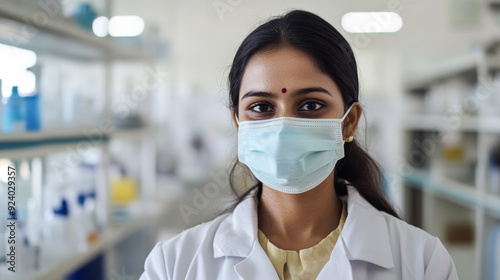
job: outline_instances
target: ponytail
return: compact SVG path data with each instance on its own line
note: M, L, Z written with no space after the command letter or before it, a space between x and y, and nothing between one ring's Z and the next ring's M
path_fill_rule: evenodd
M345 156L337 162L334 172L335 189L338 196L347 195L347 183L343 180L346 180L355 187L362 196L373 206L377 209L385 212L395 217L400 218L392 206L384 196L380 187L382 184L382 174L379 166L357 143L355 139L353 142L348 143L346 142L344 146L345 152Z

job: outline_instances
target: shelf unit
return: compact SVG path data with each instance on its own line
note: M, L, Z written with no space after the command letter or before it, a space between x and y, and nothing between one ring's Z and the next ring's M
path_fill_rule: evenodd
M10 42L3 39L3 43L16 45L21 44L26 48L35 51L43 51L78 59L154 59L154 54L122 45L109 37L101 38L97 37L90 31L85 30L76 25L73 20L66 18L59 14L48 13L40 7L28 7L13 0L3 0L0 10L0 20L4 26L9 27L13 34L17 34L25 36L23 39L16 39L10 38ZM38 23L33 19L36 16L46 17L46 21ZM33 28L33 32L26 32L25 25Z
M35 172L44 175L44 159L54 154L67 153L79 149L81 143L91 143L91 147L99 150L102 155L102 172L98 174L96 189L98 220L101 230L98 241L92 244L83 252L77 253L42 268L34 273L10 275L0 272L0 279L20 279L47 280L62 279L101 253L105 255L106 268L104 279L110 279L112 272L110 252L121 242L143 227L155 227L159 218L163 216L175 200L175 194L167 199L156 195L157 186L155 179L155 151L157 130L153 124L146 124L145 127L126 129L114 129L108 133L103 133L99 140L90 140L82 132L84 128L65 130L0 134L0 159L18 160L38 158L42 162ZM24 5L15 0L3 0L0 6L0 24L9 31L10 37L0 37L0 43L31 50L35 52L62 58L77 62L99 62L104 68L104 91L106 95L106 107L103 118L113 120L111 105L113 69L112 64L119 61L131 61L152 62L157 58L155 53L127 46L109 37L99 38L91 32L81 28L71 20L63 17L60 13L50 14L38 5L42 2L32 5ZM137 163L142 165L140 186L142 194L140 200L141 212L124 220L113 219L109 190L109 146L114 141L135 141L140 143L142 154ZM44 182L43 175L39 175L31 186L36 189L39 196ZM39 24L32 19L38 15L44 15L48 20ZM106 15L110 14L112 0L106 0ZM96 127L85 127L85 129L96 129ZM153 245L152 240L147 240L148 244Z
M437 178L431 176L428 172L415 171L410 175L406 175L403 180L408 183L413 187L419 188L426 192L439 196L443 198L465 206L471 209L474 209L478 207L483 209L488 212L491 216L496 217L500 220L500 197L489 195L483 192L479 192L475 187L445 178Z
M103 209L106 213L107 224L100 234L99 240L85 251L71 256L32 274L23 274L7 279L23 279L44 280L62 279L69 273L101 253L106 253L116 245L142 227L155 225L159 218L163 216L175 200L175 196L164 198L151 199L154 195L157 186L145 185L144 190L149 201L142 200L136 208L140 206L141 212L126 220L114 220L111 216L112 208L109 202L105 202ZM56 153L66 152L72 149L77 149L78 144L82 141L88 142L87 137L81 137L79 132L73 131L64 131L60 132L43 132L12 134L5 134L0 136L0 159L5 158L16 160L45 156ZM143 141L144 146L154 146L155 129L151 127L144 127L135 129L119 130L103 135L102 140L93 147L105 150L112 139L118 139L122 141ZM147 174L148 183L155 183L150 179L155 175ZM12 149L11 145L22 142L20 146ZM144 166L154 172L151 163ZM148 158L155 159L148 153ZM0 276L8 276L1 273ZM146 182L141 182L142 186Z
M444 243L454 260L461 279L487 279L485 264L487 260L488 224L500 223L500 196L489 193L487 183L489 149L496 143L500 143L500 107L497 116L485 116L481 114L482 103L479 102L478 116L465 114L459 115L460 119L451 125L444 112L429 114L422 112L412 112L403 117L401 123L402 154L410 163L410 168L403 176L402 184L406 197L404 208L406 216L410 222L439 237ZM405 98L411 102L422 100L433 85L444 83L451 79L459 79L473 86L492 77L492 64L481 54L467 56L430 69L420 76L413 77L404 84ZM455 168L463 168L463 174L468 169L473 169L473 178L466 180L462 178L450 178L436 162L443 143L435 134L444 135L451 134L460 135L463 145L467 145L465 154L475 158L468 167L459 166ZM447 242L446 225L465 224L472 226L473 232L473 243L460 243ZM416 155L422 156L421 160L413 160L414 165L409 158ZM446 102L444 95L440 102ZM490 93L498 95L500 91Z
M100 239L97 243L90 246L87 251L65 259L58 263L39 272L34 275L23 276L23 279L42 280L62 279L67 275L102 252L107 252L126 238L142 227L153 224L166 213L169 208L168 207L176 199L173 197L168 199L159 200L152 204L141 204L144 210L141 214L127 221L115 222L102 232Z
M470 132L493 133L500 133L500 117L471 117L463 118L457 127L450 127L443 123L443 116L415 115L409 115L404 117L403 122L403 128L408 131L416 130L425 131L455 131Z

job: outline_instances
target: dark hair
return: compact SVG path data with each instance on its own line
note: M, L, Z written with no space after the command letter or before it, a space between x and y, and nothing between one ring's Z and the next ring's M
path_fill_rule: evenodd
M251 57L259 52L275 49L285 46L290 46L309 54L318 69L332 78L341 91L345 112L351 104L358 101L359 91L357 65L351 47L342 35L329 23L313 13L301 10L293 10L281 16L274 18L259 26L245 38L236 53L229 74L229 106L238 116L239 92L245 68ZM345 157L338 161L334 170L335 189L338 195L347 195L347 190L345 180L349 181L369 203L379 210L384 211L399 218L398 214L384 196L381 190L382 179L380 167L355 141L345 144ZM237 159L230 172L230 186L238 198L237 203L241 202L254 188L259 188L257 195L260 199L263 184L259 182L240 196L234 185L235 169L238 164Z

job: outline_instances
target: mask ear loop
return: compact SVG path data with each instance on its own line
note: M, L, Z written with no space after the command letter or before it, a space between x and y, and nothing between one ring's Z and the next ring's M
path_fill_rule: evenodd
M349 113L352 108L356 102L354 102L349 108L340 120L341 125L342 123L346 117ZM342 143L345 143L346 142L343 138L342 136ZM342 132L341 134L343 134Z
M346 112L341 119L341 123L343 122L346 117L347 116L354 105L355 104L358 102L354 102L349 108Z

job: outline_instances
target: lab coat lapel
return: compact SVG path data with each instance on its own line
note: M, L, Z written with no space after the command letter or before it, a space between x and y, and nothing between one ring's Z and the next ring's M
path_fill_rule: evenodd
M349 280L353 280L351 264L349 259L347 256L345 246L341 238L339 238L333 250L329 261L325 265L321 271L316 279L319 280L329 280L336 279Z
M216 258L226 256L248 257L254 245L254 241L257 237L258 218L257 215L257 198L254 197L256 190L253 190L247 197L236 206L232 213L225 218L221 223L215 234L213 243L214 257Z
M241 202L237 205L232 214L227 217L220 225L215 235L213 244L214 254L214 258L223 257L240 257L245 258L234 266L235 271L243 280L260 280L264 279L275 280L279 280L276 272L272 264L267 255L260 245L257 236L258 223L257 210L257 201L255 195L257 190L254 190Z
M247 258L235 265L235 270L240 277L245 280L260 280L264 279L268 280L279 280L278 276L272 264L267 255L260 245L260 244L256 238L252 250L250 254Z
M387 269L394 267L393 259L387 226L386 222L382 214L363 198L353 186L348 185L348 196L341 197L342 200L347 201L348 209L348 215L340 236L332 252L330 259L326 264L318 276L316 280L339 279L353 280L353 276L351 261L356 260L369 262Z
M341 238L344 242L347 255L350 260L359 260L371 263L387 269L394 267L393 258L387 225L386 221L382 213L375 208L361 196L359 192L352 186L348 185L348 195L347 199L348 209L348 215L341 234Z

